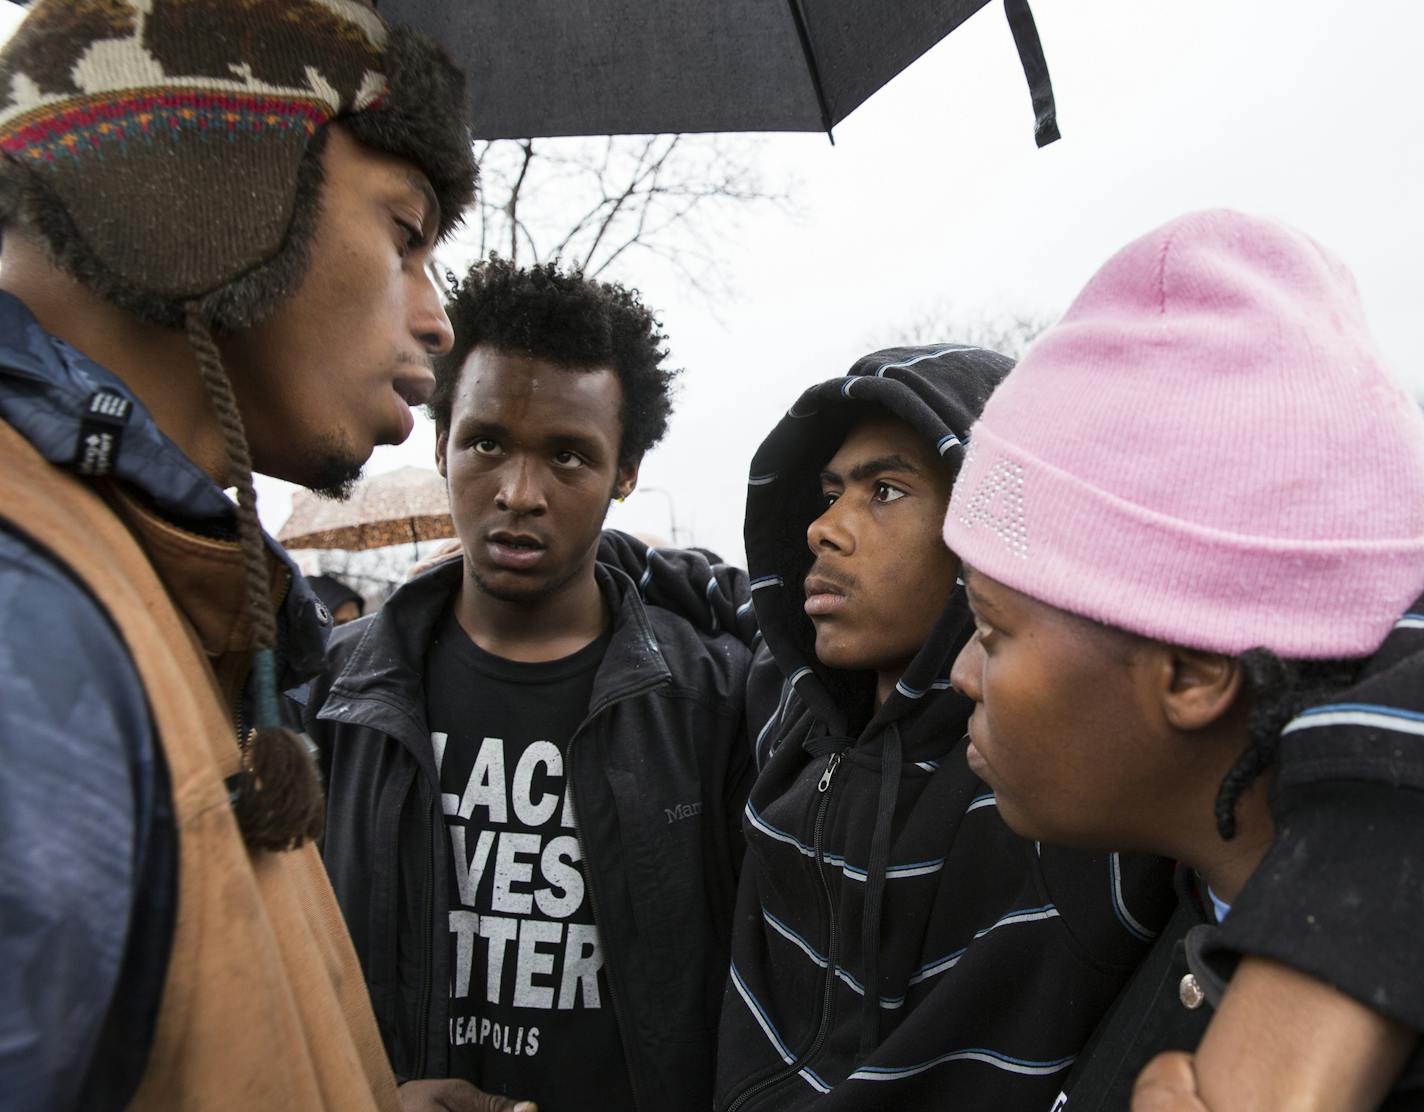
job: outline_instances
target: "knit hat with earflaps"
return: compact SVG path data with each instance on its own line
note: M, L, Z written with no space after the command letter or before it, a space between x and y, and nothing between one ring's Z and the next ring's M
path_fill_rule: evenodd
M322 178L318 156L327 123L338 122L367 147L409 159L424 171L441 205L441 236L453 227L473 196L475 177L461 74L436 46L411 30L387 26L369 6L356 0L39 0L0 55L0 221L37 232L59 266L103 298L153 324L185 328L225 437L254 624L255 732L244 741L244 772L234 787L234 807L245 838L254 848L281 849L321 833L320 786L300 740L280 727L275 666L276 626L245 434L213 334L244 330L260 321L300 284L309 258Z
M1233 655L1258 646L1295 660L1357 657L1371 654L1424 587L1424 419L1417 404L1383 365L1349 271L1313 240L1281 224L1228 211L1208 211L1183 216L1128 245L1100 268L1058 324L1043 335L994 394L971 433L969 451L948 508L945 542L977 571L1055 607L1169 643Z
M298 284L306 262L321 177L313 149L324 125L337 119L364 145L410 159L426 173L441 204L441 235L449 231L473 196L475 172L466 120L463 76L433 43L407 28L387 26L367 5L347 0L39 0L0 55L0 175L0 219L20 219L41 233L61 266L107 299L150 322L182 327L189 303L198 302L205 322L223 331L250 327Z

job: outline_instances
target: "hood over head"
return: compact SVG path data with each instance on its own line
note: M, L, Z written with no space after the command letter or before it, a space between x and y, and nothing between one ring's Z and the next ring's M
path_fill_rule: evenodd
M963 460L968 432L994 389L1014 365L1007 357L976 346L943 344L885 349L864 356L845 374L807 389L760 446L751 463L745 524L745 542L756 616L768 648L800 698L832 733L859 733L869 719L874 677L830 668L816 660L814 626L804 612L803 582L813 562L806 530L824 509L819 473L855 425L880 411L900 419L921 435L956 474ZM930 637L876 717L885 722L915 712L929 692L949 692L948 671L970 625L962 587L954 594Z

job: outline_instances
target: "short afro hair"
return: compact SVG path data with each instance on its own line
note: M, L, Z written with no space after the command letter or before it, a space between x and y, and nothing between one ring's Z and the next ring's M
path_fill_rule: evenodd
M661 367L668 351L660 323L642 303L638 290L586 278L580 269L561 270L556 261L523 269L495 255L474 265L445 304L455 335L451 351L435 360L436 387L427 408L441 430L449 428L453 399L464 363L473 349L480 347L545 360L567 370L613 369L622 387L620 463L639 459L664 436L672 409L671 388L679 371Z

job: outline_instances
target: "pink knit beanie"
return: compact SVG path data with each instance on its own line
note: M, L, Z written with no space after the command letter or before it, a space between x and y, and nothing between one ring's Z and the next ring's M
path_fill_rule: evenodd
M1093 277L1061 321L1041 338L995 392L975 427L946 517L944 540L971 568L1058 608L1162 641L1228 654L1263 645L1285 658L1312 659L1368 655L1424 589L1424 414L1388 371L1370 336L1352 277L1338 261L1307 237L1282 225L1226 210L1184 216L1126 246Z

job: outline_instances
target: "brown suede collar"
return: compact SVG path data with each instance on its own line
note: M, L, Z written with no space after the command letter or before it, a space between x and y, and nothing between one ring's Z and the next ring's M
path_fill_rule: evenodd
M251 662L253 629L246 598L244 561L239 543L201 535L172 524L134 498L121 485L111 483L103 493L138 541L214 667L230 710L235 706ZM267 558L274 609L279 609L290 586L290 572L270 551Z

